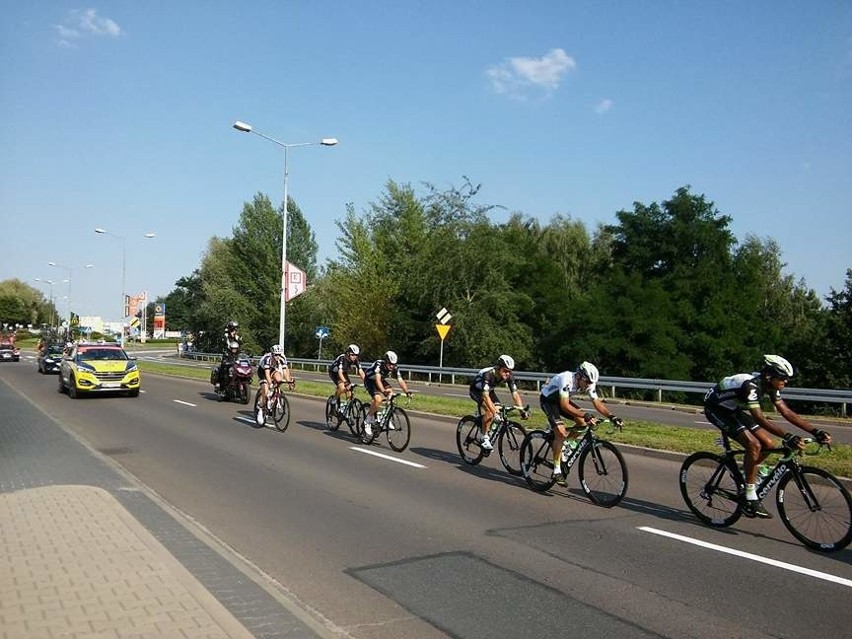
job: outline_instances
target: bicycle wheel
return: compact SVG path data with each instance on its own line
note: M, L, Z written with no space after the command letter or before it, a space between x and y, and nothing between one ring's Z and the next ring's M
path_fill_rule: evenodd
M286 431L290 422L290 413L289 400L283 393L277 392L272 405L272 411L273 420L277 429L282 432Z
M366 414L364 411L364 402L354 396L349 402L349 406L346 407L346 417L343 418L349 428L349 431L353 437L359 437L361 433L361 426L364 422L364 418Z
M520 456L523 476L528 485L535 491L544 492L550 489L555 483L553 473L552 433L543 430L535 430L528 432L522 443Z
M327 400L325 410L325 419L328 430L334 431L338 430L341 419L337 412L337 407L335 398L332 394Z
M398 407L394 407L390 416L387 420L387 425L386 436L390 448L396 452L403 452L409 445L411 434L411 427L409 418L404 409Z
M592 445L585 448L578 461L578 473L581 487L583 491L594 504L608 508L615 506L621 501L627 492L628 482L628 473L626 464L621 453L615 445L608 441L602 440L594 440ZM592 462L587 465L588 460Z
M505 426L501 431L497 443L500 459L507 471L514 476L522 476L521 451L521 447L526 436L526 431L521 425L515 422L507 422Z
M806 546L814 550L825 552L834 552L845 548L852 540L852 497L842 484L828 472L819 468L802 466L797 473L788 473L780 481L776 494L776 503L780 518L792 535Z
M686 458L681 467L679 475L679 483L682 496L689 509L704 523L714 527L726 527L735 523L742 515L742 502L740 498L740 475L733 463L714 453L706 452L697 452Z
M464 462L470 465L477 465L482 459L484 455L484 451L477 441L477 437L479 430L477 419L473 415L468 415L461 418L457 425L456 440L458 451Z

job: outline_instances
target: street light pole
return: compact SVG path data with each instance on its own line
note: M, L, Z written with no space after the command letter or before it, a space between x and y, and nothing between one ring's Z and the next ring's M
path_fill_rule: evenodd
M69 337L73 335L71 310L72 298L71 290L72 288L72 275L73 267L71 267L51 261L47 265L67 271L68 295L67 293L68 329L68 333ZM94 264L87 264L82 268L92 268Z
M281 269L280 304L279 327L279 337L278 342L283 348L285 340L286 316L287 261L288 210L288 191L289 175L288 152L290 148L308 146L335 146L339 141L335 138L324 138L318 142L292 143L285 143L264 134L254 129L248 124L238 120L232 127L240 132L253 133L284 148L284 172L283 219Z
M94 233L106 235L116 238L122 241L122 278L121 287L122 291L121 314L121 332L120 344L123 349L125 345L125 330L124 321L127 316L125 313L125 303L127 299L126 288L126 238L112 233L102 228L96 228ZM155 237L155 233L149 233L144 234L143 238L150 239ZM148 309L143 309L144 313Z

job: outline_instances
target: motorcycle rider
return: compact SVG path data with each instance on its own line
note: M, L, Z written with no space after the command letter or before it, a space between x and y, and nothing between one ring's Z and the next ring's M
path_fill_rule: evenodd
M238 332L239 325L237 321L232 320L228 322L223 338L224 347L222 356L214 389L218 392L227 383L227 373L230 366L236 361L236 357L239 353L242 339ZM236 351L231 344L236 343Z

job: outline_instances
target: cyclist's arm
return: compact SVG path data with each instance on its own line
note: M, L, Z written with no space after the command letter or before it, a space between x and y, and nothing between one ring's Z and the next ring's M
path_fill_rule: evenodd
M784 437L785 431L765 415L759 405L749 404L748 407L749 412L757 424L771 433L779 437Z
M598 397L592 400L595 410L606 418L612 418L613 415L606 406Z
M560 407L564 413L567 413L574 421L577 426L585 426L585 413L575 404L570 399L570 394L566 393L560 393Z
M815 427L807 420L788 407L784 401L779 397L774 404L775 407L785 420L803 430L816 436L819 429ZM825 434L825 443L830 443L831 439L830 434L819 431Z

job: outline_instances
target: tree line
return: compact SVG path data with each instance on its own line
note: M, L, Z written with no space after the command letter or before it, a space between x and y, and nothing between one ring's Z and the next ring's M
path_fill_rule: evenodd
M441 190L427 183L418 190L389 180L380 196L359 213L350 203L337 225L336 253L323 266L318 265L316 234L292 198L288 207L288 259L307 273L308 291L288 303L286 353L294 357L318 357L317 326L329 326L330 334L323 344L323 356L331 358L352 342L359 343L368 361L392 348L404 362L437 365L441 346L435 326L436 312L444 306L453 314L452 327L443 347L444 366L473 368L490 365L500 353L511 353L521 370L558 371L575 367L582 359L595 362L604 375L706 381L753 369L763 353L779 353L797 366L796 386L852 388L852 268L846 270L845 288L821 299L804 281L786 273L780 246L772 238L736 238L730 228L732 218L685 185L668 199L616 212L615 223L588 229L582 221L558 214L545 224L516 212L503 223L493 221L501 207L479 202L479 187L464 179L462 185ZM282 211L260 192L244 205L230 237L212 237L197 269L177 281L173 291L155 301L166 303L168 329L192 332L200 351L219 351L224 326L232 318L240 323L246 349L257 355L277 341L281 259ZM37 315L55 310L27 296L22 306ZM11 296L0 282L0 314Z

